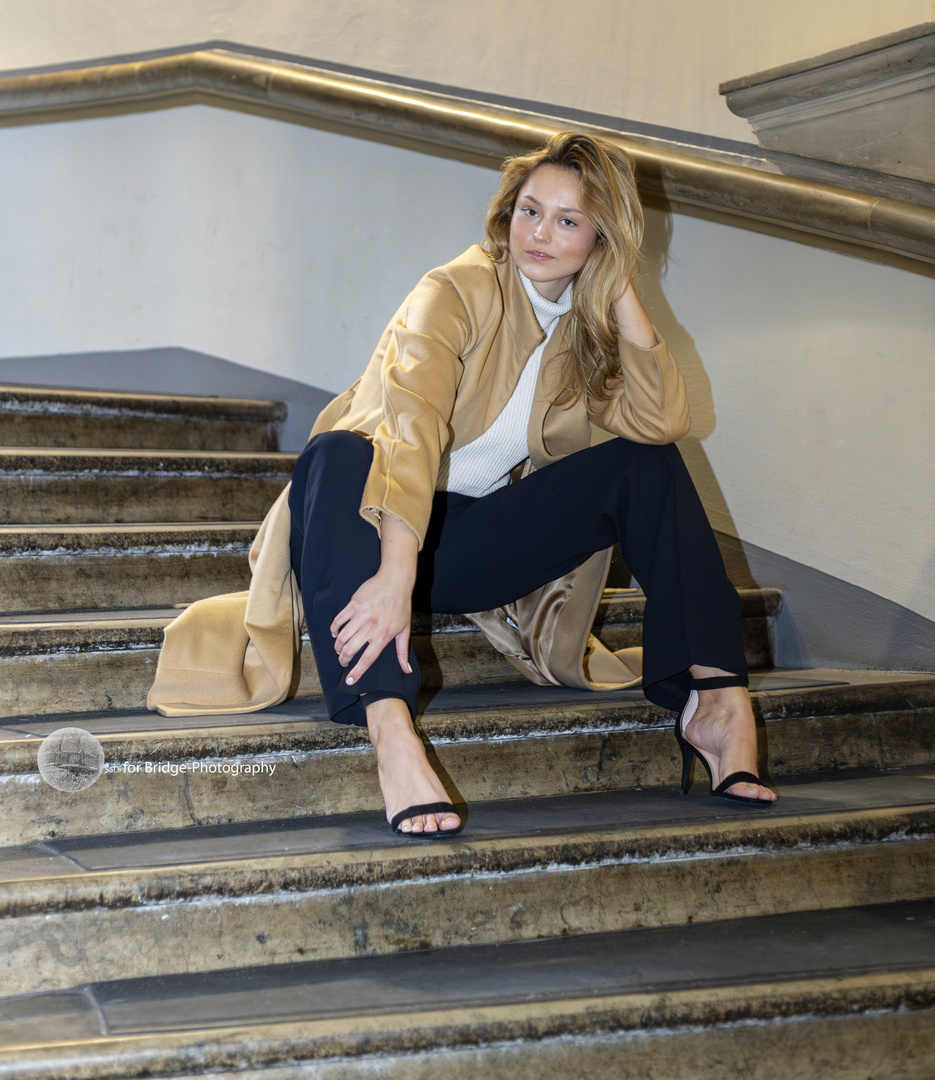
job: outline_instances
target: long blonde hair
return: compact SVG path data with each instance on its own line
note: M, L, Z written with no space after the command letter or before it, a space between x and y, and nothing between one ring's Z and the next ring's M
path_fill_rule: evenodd
M635 283L644 220L637 192L632 162L627 154L603 139L575 132L563 132L552 136L542 148L525 155L508 158L502 167L500 188L489 205L485 226L487 252L497 263L509 258L509 232L516 199L528 176L541 165L552 165L577 175L580 208L595 228L599 238L574 282L570 329L570 347L563 363L561 400L570 402L581 398L598 403L607 400L606 381L619 373L618 336L613 304L627 280Z

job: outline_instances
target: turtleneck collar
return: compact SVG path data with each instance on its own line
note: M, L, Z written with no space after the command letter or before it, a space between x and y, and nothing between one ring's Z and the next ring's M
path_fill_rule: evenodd
M557 319L571 310L573 283L569 284L556 303L541 295L533 283L518 267L516 268L540 326L544 331Z

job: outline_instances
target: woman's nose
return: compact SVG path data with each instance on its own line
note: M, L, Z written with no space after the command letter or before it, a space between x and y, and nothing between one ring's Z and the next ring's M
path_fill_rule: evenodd
M543 242L548 242L550 236L547 224L541 217L537 222L533 235L537 239Z

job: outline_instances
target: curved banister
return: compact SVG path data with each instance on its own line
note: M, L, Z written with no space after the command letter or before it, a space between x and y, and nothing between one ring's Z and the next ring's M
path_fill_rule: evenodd
M165 55L106 62L53 71L0 77L0 121L26 121L47 116L66 116L75 110L127 107L135 103L186 96L210 101L215 98L369 132L495 161L538 145L550 134L570 127L597 132L624 148L635 160L643 195L716 212L722 217L761 222L794 235L819 236L903 256L918 263L935 263L935 208L751 168L632 139L610 130L566 119L320 69L295 62L256 56L229 48L205 47Z

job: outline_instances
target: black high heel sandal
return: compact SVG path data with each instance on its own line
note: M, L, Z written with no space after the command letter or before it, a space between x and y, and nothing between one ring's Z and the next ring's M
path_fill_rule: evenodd
M728 675L695 680L687 702L682 712L675 720L675 736L682 754L682 777L681 794L687 794L691 785L691 769L693 758L697 756L708 774L711 796L759 808L765 808L773 805L771 801L757 798L732 794L727 789L739 782L747 782L765 786L757 775L743 770L732 772L715 788L712 771L705 755L685 738L684 731L698 708L698 690L715 689L732 686L748 686L747 676Z

